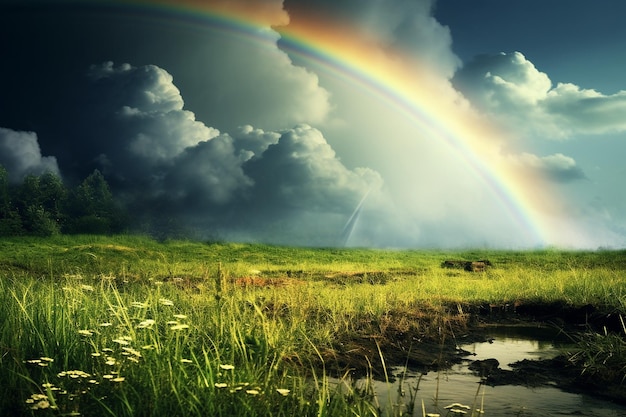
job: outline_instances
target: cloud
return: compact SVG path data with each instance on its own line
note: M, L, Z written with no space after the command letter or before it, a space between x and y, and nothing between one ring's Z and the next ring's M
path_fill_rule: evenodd
M378 173L368 168L350 169L343 165L320 131L305 124L279 132L265 132L248 127L244 129L249 135L244 139L249 143L251 136L263 138L262 143L268 144L262 152L253 155L242 164L243 171L251 183L233 198L230 204L224 207L215 216L212 226L220 236L238 240L259 240L282 244L309 245L343 245L342 233L349 217L367 193L375 194L380 191L382 180ZM241 145L241 136L234 140L234 149ZM250 149L238 154L247 156ZM274 141L275 133L279 133L278 141ZM196 225L203 221L196 217Z
M237 150L233 138L197 120L194 113L184 109L184 101L170 74L159 66L149 65L135 67L128 64L115 65L109 61L101 65L92 66L88 76L92 82L86 95L98 105L92 110L82 112L88 123L84 123L82 135L93 139L71 158L99 168L113 181L112 185L123 194L131 207L157 201L168 210L186 212L203 209L210 211L212 205L222 205L230 202L234 195L252 184L242 171L242 163L267 145L264 141L271 141L272 135L251 127L243 127L237 131L240 138Z
M73 145L66 148L63 160L74 177L79 178L94 168L100 169L109 181L114 193L124 200L138 224L148 224L153 229L164 223L162 219L173 219L179 227L193 230L197 236L223 236L297 244L309 243L335 245L343 225L365 194L379 190L383 184L379 173L367 168L350 169L343 165L320 131L304 123L291 129L267 130L244 124L231 133L222 133L196 119L194 113L184 108L184 101L170 73L155 65L136 66L107 62L90 67L82 101L94 104L82 107L81 115L69 137ZM25 134L30 138L36 142L35 134Z
M271 145L259 156L248 161L245 166L245 172L255 181L255 196L257 203L270 202L274 206L287 210L303 210L333 212L345 212L354 209L362 197L371 190L377 190L382 186L382 180L379 174L367 168L347 169L339 160L334 151L327 142L320 131L307 125L300 125L283 133L277 143Z
M340 19L341 23L375 41L384 49L398 49L418 59L420 63L427 66L445 78L450 78L462 62L452 51L452 38L449 28L440 24L432 15L435 4L435 0L345 0L341 1L329 0L285 0L285 7L290 13L293 24L309 19L320 10L324 10L324 19Z
M180 92L173 82L173 77L166 71L154 65L135 67L128 64L122 64L116 67L111 61L91 67L88 74L91 81L86 87L83 100L93 104L81 111L82 119L76 123L75 139L76 145L66 152L74 164L82 164L86 167L82 172L97 168L120 183L125 183L131 188L140 183L144 184L154 177L187 148L209 140L219 135L219 131L195 119L194 113L183 109L184 103Z
M509 128L534 136L563 139L580 134L598 135L610 132L619 132L626 131L626 119L622 116L626 111L626 91L621 91L612 95L605 95L591 89L583 89L573 84L559 82L555 87L548 75L540 71L519 52L494 55L480 55L466 65L455 74L453 82L473 103Z
M212 207L231 203L235 195L252 186L253 181L244 174L242 164L248 156L244 153L237 153L231 137L227 135L221 135L212 139L187 148L172 161L163 181L162 192L166 193L163 197L169 200L175 201L186 210L202 210L209 211Z
M59 168L55 157L51 156L42 156L38 140L36 133L32 132L15 131L10 129L0 127L0 163L7 171L10 183L19 183L27 174L38 175L49 172L60 176Z
M279 130L301 123L317 124L324 121L332 109L330 93L320 85L319 78L315 73L293 63L290 57L276 45L281 36L268 26L255 26L251 25L226 31L209 25L204 36L197 40L199 49L185 57L185 64L177 68L177 73L195 87L185 95L193 95L194 108L205 122L223 131L231 131L245 124L268 130ZM254 23L263 23L254 18Z
M126 62L116 67L113 62L109 61L99 65L92 65L87 73L88 77L94 81L103 83L101 88L114 89L114 94L109 95L110 104L129 109L139 109L143 112L164 112L182 110L184 103L179 90L172 82L173 78L168 72L154 65L147 65L135 68ZM125 86L133 86L127 90Z
M508 161L519 169L533 172L534 174L538 174L542 177L555 182L564 183L587 179L586 175L573 158L564 155L560 153L542 157L529 153L521 153L521 154L508 157Z
M248 159L255 155L261 155L267 148L270 144L276 144L281 136L281 133L273 131L265 131L262 129L255 128L250 125L243 125L245 126L238 127L233 134L234 139L234 145L237 151L245 153L248 155Z
M379 192L383 182L379 174L367 168L348 169L340 161L319 130L305 124L279 132L267 132L247 126L239 130L234 137L224 134L210 140L188 148L172 162L162 182L158 184L159 193L144 203L144 207L167 207L168 215L181 218L199 234L239 240L262 241L285 244L330 245L342 244L341 233L348 218L366 194Z

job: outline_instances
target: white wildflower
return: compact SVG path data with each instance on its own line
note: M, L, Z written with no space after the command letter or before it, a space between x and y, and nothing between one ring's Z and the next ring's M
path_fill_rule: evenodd
M155 320L151 319L147 319L142 321L137 325L137 328L148 328L152 327L155 323Z
M137 357L142 357L141 352L131 347L130 347L125 346L121 348L124 350L124 354L125 353L136 356Z
M128 336L121 336L113 340L112 341L120 345L128 345L132 338Z

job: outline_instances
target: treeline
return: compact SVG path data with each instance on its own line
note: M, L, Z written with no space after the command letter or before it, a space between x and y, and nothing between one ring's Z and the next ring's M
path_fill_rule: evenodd
M48 173L38 176L32 175L26 176L21 184L9 184L8 174L5 168L0 165L0 236L19 236L23 235L50 236L56 234L110 234L124 231L128 223L124 212L115 202L107 182L102 174L96 170L74 188L67 187L57 175Z

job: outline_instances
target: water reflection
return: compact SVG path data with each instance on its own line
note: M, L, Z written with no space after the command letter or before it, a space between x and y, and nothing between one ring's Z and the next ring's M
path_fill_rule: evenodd
M356 381L357 385L373 384L371 388L375 392L380 408L386 410L387 415L403 415L422 416L424 411L428 413L438 413L442 416L450 415L445 407L454 403L459 403L470 407L466 415L485 416L523 416L527 417L560 416L564 415L610 417L626 416L626 407L607 401L590 397L586 395L568 393L551 386L536 388L509 385L492 387L481 384L481 378L467 368L471 361L494 358L499 361L501 369L512 369L508 364L525 359L548 359L556 356L567 339L550 329L534 328L495 328L490 331L490 342L468 344L460 346L471 354L464 363L457 365L446 371L421 374L402 368L395 368L390 371L395 378L393 383L365 381ZM477 408L485 413L476 413Z
M471 360L482 360L493 358L499 359L500 369L511 370L510 364L525 359L537 360L542 359L551 359L557 356L566 345L570 342L565 335L552 328L523 326L492 327L488 332L489 343L475 343L462 345L461 347L472 354Z

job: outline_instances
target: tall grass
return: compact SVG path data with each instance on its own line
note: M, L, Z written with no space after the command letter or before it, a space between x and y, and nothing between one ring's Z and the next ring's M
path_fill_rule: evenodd
M227 416L317 416L378 415L384 413L373 405L370 393L355 389L348 395L328 379L326 367L338 352L354 348L341 343L394 332L409 332L438 341L464 321L462 305L479 303L540 302L558 301L577 306L590 303L623 312L626 289L622 252L571 253L567 252L459 252L314 249L175 241L160 243L140 236L47 238L0 239L0 415ZM443 259L452 258L489 259L495 264L488 272L473 274L439 267ZM267 285L236 283L243 276L278 280ZM384 346L376 344L380 354L380 362L385 362Z
M294 359L306 362L307 336L301 324L268 318L258 305L244 297L226 296L221 298L193 296L162 283L130 284L121 288L109 277L90 278L74 275L52 281L11 277L0 280L0 311L3 318L1 346L2 351L1 368L2 389L0 407L4 415L26 415L31 412L43 415L109 415L113 416L198 415L250 416L263 415L346 415L353 406L334 397L324 375L317 376L319 383L310 385L302 372L290 364ZM308 368L306 374L316 373L314 368Z

